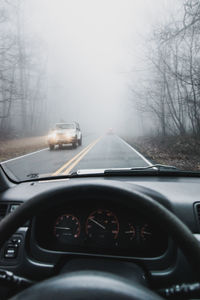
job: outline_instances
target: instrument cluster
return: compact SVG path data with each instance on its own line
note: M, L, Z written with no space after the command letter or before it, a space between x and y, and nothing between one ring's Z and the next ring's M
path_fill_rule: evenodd
M66 208L52 213L46 214L37 218L35 226L36 238L40 246L51 250L81 253L88 253L108 255L147 257L152 257L159 256L167 250L168 238L166 234L160 230L158 224L154 224L142 215L123 208L119 209L103 206L89 208L83 207Z

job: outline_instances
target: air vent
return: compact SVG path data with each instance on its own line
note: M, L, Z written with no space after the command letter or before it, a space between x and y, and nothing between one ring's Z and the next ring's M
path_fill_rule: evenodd
M8 204L0 204L0 220L5 217L5 216L7 213L8 208Z
M198 226L200 227L200 203L196 203L195 206L195 211L198 222Z

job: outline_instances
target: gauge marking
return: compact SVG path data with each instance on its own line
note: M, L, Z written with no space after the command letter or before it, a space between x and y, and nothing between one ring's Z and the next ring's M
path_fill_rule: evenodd
M143 241L147 241L147 240L151 239L151 237L153 234L151 227L147 224L144 224L141 229L140 234L141 237Z
M136 236L136 230L134 226L131 222L130 222L126 224L124 232L126 240L127 239L129 240L127 241L132 241Z

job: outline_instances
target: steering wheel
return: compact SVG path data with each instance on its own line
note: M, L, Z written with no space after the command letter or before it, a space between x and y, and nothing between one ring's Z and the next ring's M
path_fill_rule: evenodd
M72 182L63 187L51 187L48 192L41 193L24 203L15 211L7 216L1 221L0 232L0 247L21 226L29 219L41 212L42 208L50 208L55 206L55 196L56 198L56 205L65 203L77 199L83 199L90 196L99 195L103 197L109 197L120 203L130 208L149 213L157 223L168 229L169 234L183 252L189 263L193 268L196 275L200 277L200 247L199 243L187 226L181 221L171 212L160 203L144 193L135 189L133 192L133 185L121 182L107 181L100 180L90 184L86 181L82 182L78 180L77 182ZM13 297L12 299L104 299L122 299L141 300L152 299L156 300L163 299L143 284L137 277L128 279L122 276L110 272L95 270L80 271L73 272L66 272L59 275L43 281L32 286ZM65 197L61 197L64 193Z

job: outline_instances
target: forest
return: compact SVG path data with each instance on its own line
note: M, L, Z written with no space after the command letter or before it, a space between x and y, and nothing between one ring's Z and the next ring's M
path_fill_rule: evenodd
M0 137L6 139L20 136L35 135L43 131L47 123L46 97L45 74L45 61L37 39L26 34L23 12L22 1L17 0L11 1L0 0Z
M137 89L133 89L133 102L136 102L137 109L142 113L148 113L149 115L156 124L154 128L155 134L162 137L171 136L192 136L194 139L199 140L200 134L200 2L197 0L180 1L180 9L178 13L170 16L168 21L157 25L153 31L148 44L147 57L148 72L143 73L143 77L140 81Z

